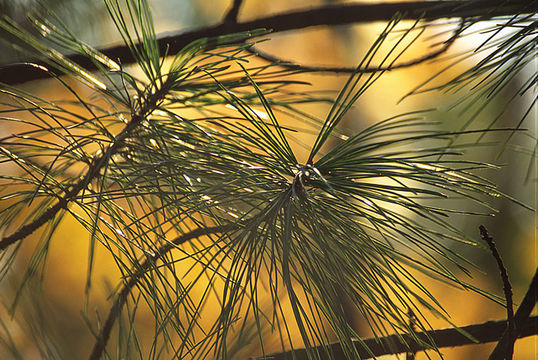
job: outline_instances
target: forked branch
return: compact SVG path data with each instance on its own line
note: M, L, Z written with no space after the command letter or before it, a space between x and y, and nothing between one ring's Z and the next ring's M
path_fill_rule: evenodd
M417 333L415 338L405 334L400 337L394 335L378 338L372 338L354 341L358 352L362 359L391 354L424 351L432 348L425 345L433 340L438 348L451 347L499 341L498 347L504 350L503 344L508 340L538 335L538 316L529 316L537 300L538 294L538 269L531 283L529 289L514 318L515 331L509 339L505 333L508 326L508 320L489 321L481 324L475 324L459 328L440 329ZM112 329L124 306L131 292L145 273L169 252L179 245L198 237L238 230L241 225L236 223L206 228L200 228L179 236L171 242L164 245L153 256L142 261L133 268L133 274L118 294L103 326L98 335L89 360L99 360L102 356L111 334ZM283 360L291 358L298 360L308 359L308 353L305 348L292 351L271 354L270 358L274 360ZM336 359L345 358L339 343L329 345L330 351ZM326 353L327 347L318 348L320 354ZM472 338L462 335L468 333ZM422 343L416 342L417 337ZM367 351L364 345L368 347Z
M222 21L217 24L173 35L159 37L158 42L161 54L173 55L180 51L183 47L195 40L203 38L248 31L263 28L270 29L274 32L279 32L302 29L317 26L328 26L386 21L392 19L397 12L403 20L433 20L445 18L474 18L482 20L487 20L499 16L509 16L524 13L534 13L536 9L532 1L524 0L518 0L499 2L498 0L450 1L436 0L438 1L384 2L372 4L342 4L295 11L263 17L253 20L241 22L231 21ZM7 84L15 84L48 77L47 73L34 66L29 66L25 64L15 64L0 67L0 81ZM124 65L134 63L135 59L127 46L121 45L107 48L101 50L105 55L114 60L118 60ZM68 56L70 60L88 70L95 70L96 66L91 59L79 54ZM236 3L228 13L225 19L232 20L237 18L240 2ZM32 61L39 64L39 61Z
M511 335L509 331L505 331L502 337L491 354L489 359L502 359L505 354L505 349L512 344L516 339L520 337L521 333L525 332L526 326L528 319L536 318L536 316L530 318L530 315L535 306L538 301L538 267L529 286L529 287L514 317L514 329ZM535 324L535 334L538 333L538 324Z

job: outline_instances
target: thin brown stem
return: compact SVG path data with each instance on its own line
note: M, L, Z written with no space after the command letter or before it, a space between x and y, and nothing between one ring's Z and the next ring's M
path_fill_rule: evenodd
M386 67L377 67L373 66L363 68L345 67L313 66L295 63L291 61L282 59L264 52L253 46L247 50L258 57L271 63L276 63L280 66L293 70L298 70L306 72L317 72L348 73L372 73L380 71L387 71L411 67L415 66L430 60L434 59L447 52L459 36L463 30L465 22L462 20L459 27L455 30L450 38L444 42L443 46L439 49L431 52L425 55L409 61L392 64Z
M209 235L220 233L224 233L238 229L241 224L234 223L225 225L203 228L199 228L176 237L173 241L169 242L162 246L156 251L154 256L146 257L143 261L139 261L133 268L131 277L124 285L120 292L118 293L105 322L99 333L89 358L91 360L99 360L102 356L108 342L113 327L124 306L130 293L147 271L149 271L156 263L160 259L177 246L193 239Z
M188 44L197 39L253 30L263 28L270 29L274 32L279 32L302 29L317 26L328 26L386 21L392 19L395 14L399 12L401 20L415 20L419 19L432 20L444 18L475 18L481 20L486 20L499 16L509 16L524 13L534 13L537 9L527 0L517 0L502 2L497 0L453 1L437 0L439 1L424 1L398 2L367 4L343 4L293 11L264 17L249 21L232 23L226 22L189 31L174 35L159 37L158 43L161 53L171 55L175 54ZM0 68L0 78L3 83L10 84L15 84L48 77L48 73L41 70L37 67L24 64L8 65ZM119 60L124 65L134 63L135 59L127 46L121 45L100 50L107 56L114 60ZM83 55L77 54L68 57L71 61L89 70L95 70L96 66L91 59ZM39 61L32 61L39 65L47 66Z
M505 352L504 356L507 360L511 360L513 357L513 350L515 339L513 336L515 328L514 323L513 301L512 296L512 289L507 272L494 241L489 235L487 229L481 224L479 228L482 239L488 244L488 245L492 254L496 261L500 272L503 285L503 289L505 294L507 314L507 337L512 340L506 344Z
M529 319L531 313L538 301L538 268L537 268L526 293L514 317L514 331L511 337L506 330L488 359L502 359L505 353L506 346L510 346L510 342L514 342L526 328L527 319ZM538 333L538 325L535 325L535 329Z

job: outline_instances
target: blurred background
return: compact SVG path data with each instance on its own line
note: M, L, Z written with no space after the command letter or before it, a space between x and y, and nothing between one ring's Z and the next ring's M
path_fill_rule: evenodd
M19 293L22 276L40 234L35 234L23 245L12 269L0 287L0 359L16 358L11 348L15 346L25 359L39 359L43 356L39 349L45 348L49 358L74 359L86 357L93 343L93 337L81 313L85 302L85 287L88 257L88 234L74 219L66 218L60 225L48 253L44 278ZM388 72L359 100L343 126L356 131L388 117L414 110L436 108L435 116L444 129L459 130L482 104L476 103L464 112L464 105L453 108L458 98L472 94L472 89L465 89L458 93L434 91L407 97L400 101L409 91L436 74L451 61L451 57L476 46L488 36L479 32L459 40L442 58L405 69ZM384 27L382 23L313 28L269 35L270 40L259 45L260 49L274 56L300 64L355 67ZM453 225L475 239L479 238L478 225L485 225L496 243L507 268L513 288L515 303L521 301L536 267L536 213L500 197L493 204L499 211L496 217L453 217ZM472 159L501 165L499 170L490 170L483 175L498 185L501 191L535 208L536 203L536 169L533 165L532 154L536 140L536 111L527 117L523 125L529 134L516 134L501 155L498 147L475 147L472 152ZM98 47L119 43L120 39L101 1L61 0L43 0L83 41ZM157 33L176 32L220 22L231 4L230 0L152 0L151 4ZM424 282L449 313L453 322L460 326L506 318L506 312L502 307L483 297L425 278ZM111 303L107 296L112 288L118 284L119 274L112 260L102 248L97 254L94 270L94 287L88 304L92 320L103 319ZM486 128L505 106L506 111L496 123L497 127L514 127L531 101L523 96L506 108L504 101L527 79L517 77L505 90L507 95L498 97L486 107L472 124L472 128ZM349 2L344 1L274 0L245 0L239 15L241 21L301 8ZM495 261L487 250L464 248L466 256L479 265L482 271L473 271L473 278L468 280L478 287L502 296L502 284ZM457 23L427 29L422 41L413 45L402 60L417 58L447 39ZM298 90L339 90L348 76L325 73L300 76L313 85ZM447 359L485 359L494 347L493 343L440 350ZM35 1L0 0L0 12L25 23L25 12L35 6ZM67 96L44 80L22 84L23 88L52 100ZM535 359L538 353L535 336L516 341L515 360ZM446 71L436 81L442 83L480 59L472 57ZM5 44L0 50L0 63L5 64L24 59ZM359 333L368 338L371 334L361 318L350 309L350 320ZM152 314L142 309L138 312L139 333L146 323L149 333L153 331ZM328 111L326 105L305 105L304 109L320 117ZM259 348L246 344L241 358L260 355ZM503 143L507 134L488 135L488 142ZM448 327L447 322L431 317L432 327ZM19 304L14 316L9 316L8 311L16 296ZM0 122L0 133L16 132L14 128ZM383 357L387 359L404 359L405 355ZM2 165L0 171L19 171ZM305 135L300 140L307 143L313 141ZM426 355L420 352L416 359L427 359Z

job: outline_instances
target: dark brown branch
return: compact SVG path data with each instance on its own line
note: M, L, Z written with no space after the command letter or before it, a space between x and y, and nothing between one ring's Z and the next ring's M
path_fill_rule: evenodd
M503 355L507 360L511 360L513 357L513 351L515 339L513 336L515 328L514 321L512 289L507 272L499 253L493 240L489 235L487 229L481 224L479 228L482 239L488 244L488 245L492 254L496 261L500 272L506 300L507 318L507 325L506 334L510 340L506 344Z
M233 24L237 23L237 20L240 8L243 2L242 0L233 0L233 3L231 7L224 18L224 23L229 23Z
M416 332L416 320L417 320L414 312L411 307L408 310L409 324L409 328L412 332ZM412 351L411 352L407 352L406 356L406 360L415 360L416 354L416 352Z
M462 20L459 27L454 32L450 38L446 40L441 48L418 58L408 61L390 65L386 67L377 67L373 66L360 69L352 67L338 67L312 66L294 63L290 61L279 58L261 51L253 46L246 50L271 63L276 63L280 66L295 70L299 70L307 72L322 72L345 73L371 73L381 71L388 71L415 66L437 57L447 52L461 33L464 27L464 21Z
M132 132L144 118L158 100L154 97L141 109L139 113L133 116L130 121L120 133L116 137L112 143L101 156L94 158L87 171L81 180L72 186L70 190L60 197L57 203L48 209L33 221L21 227L12 234L4 237L0 241L0 251L6 250L9 246L25 238L30 235L56 216L62 209L66 209L69 203L75 200L79 193L88 186L93 179L98 176L100 172L108 162L111 156L115 154L121 147L125 139L130 136Z
M215 25L201 28L170 36L163 36L158 39L159 46L161 53L175 54L188 44L197 39L264 28L277 32L302 29L315 26L329 26L390 20L397 12L402 14L401 18L405 20L415 20L419 19L432 20L444 18L472 18L476 17L485 20L498 16L514 15L520 13L534 13L537 9L527 0L516 0L500 2L496 0L457 1L445 1L423 1L368 4L346 4L321 7L313 9L301 10L264 17L249 21L234 23L225 22ZM0 67L0 83L13 84L49 77L47 73L26 64L16 64ZM127 46L121 45L102 49L103 53L114 60L119 60L124 65L135 61ZM96 68L92 60L83 55L73 55L68 58L88 70L92 70Z
M324 66L318 66L299 64L292 61L277 57L261 50L258 48L253 46L247 50L252 53L258 57L270 63L275 63L280 66L290 69L300 70L307 72L321 72L341 74L347 74L352 73L356 71L355 67ZM375 72L374 68L366 68L360 71L366 73L371 72Z
M526 322L535 306L538 301L538 268L537 268L526 294L514 316L514 323L515 329L512 335L513 339L520 337L521 332L525 331L527 322ZM508 342L513 341L506 331L505 332L490 356L490 359L502 359L503 354ZM538 330L538 325L536 325L536 330ZM535 316L531 318L537 317Z
M68 204L93 180L107 162L108 156L114 153L117 147L116 142L103 155L95 159L90 166L86 175L59 199L57 203L50 207L35 220L21 227L11 235L3 237L0 241L0 252L6 249L11 245L27 237L37 230L46 223L54 218L62 209L66 209Z
M139 262L133 269L130 279L126 282L121 290L116 297L113 305L110 310L106 320L98 335L90 356L89 360L99 360L102 356L108 342L114 324L120 314L129 295L133 289L146 272L150 270L156 263L160 259L177 246L193 239L213 234L226 232L238 229L240 225L234 223L225 225L203 228L199 228L179 236L172 241L167 243L157 250L154 256L145 258L145 260Z
M366 344L375 357L384 355L404 353L411 351L414 352L428 350L429 348L416 342L410 335L403 335L403 339L408 345L403 344L396 334L380 338L371 338L365 339L360 342L357 340L353 341L362 360L372 358L372 354L365 350L363 344ZM477 344L473 341L454 328L448 328L429 331L426 333L417 333L418 338L425 343L430 343L428 336L432 338L438 348L450 347ZM460 329L468 333L481 344L497 341L501 338L506 328L507 324L507 320L498 320L461 327ZM521 323L520 331L517 335L518 339L538 334L538 316L532 316ZM265 357L274 360L304 360L308 359L307 352L304 348L299 350L285 352L272 354ZM321 359L327 359L322 355L329 351L335 359L346 359L341 347L337 342L326 347L320 347L317 349Z

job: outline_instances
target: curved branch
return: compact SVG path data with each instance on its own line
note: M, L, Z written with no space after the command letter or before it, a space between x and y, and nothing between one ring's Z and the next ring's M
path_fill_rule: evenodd
M486 0L464 1L456 0L448 1L439 0L435 1L420 1L367 4L346 4L321 7L278 14L243 22L225 22L177 34L159 37L158 42L161 53L175 54L185 46L195 40L202 38L247 31L262 28L270 29L274 32L278 32L302 29L315 26L329 26L390 20L397 13L402 14L401 20L415 20L419 19L432 20L444 18L477 18L485 20L498 16L506 16L524 13L534 13L537 9L527 0L517 0L502 2L495 0ZM15 84L47 77L47 73L23 63L0 67L0 81L7 84ZM136 62L127 45L119 45L100 50L107 56L114 60L119 60L124 65ZM96 65L84 55L77 54L67 57L72 61L88 70L96 70Z
M143 261L138 263L133 269L132 275L128 282L125 283L122 289L117 295L113 305L110 310L104 325L100 331L89 358L91 360L99 360L103 353L109 340L113 325L120 314L127 299L132 290L145 273L161 258L177 246L195 238L203 236L231 231L240 228L238 223L229 224L205 228L199 228L179 236L172 241L167 243L158 249L153 257L148 257Z
M312 66L294 63L290 61L281 59L272 55L266 53L252 46L246 50L260 58L272 63L276 63L280 66L293 70L298 70L308 72L322 72L345 73L372 73L380 71L388 71L415 66L437 57L448 51L462 32L464 28L465 21L462 19L459 27L453 31L452 36L444 42L444 45L439 49L418 58L408 61L390 65L386 67L375 67L375 66L359 69L352 67L338 67L316 66Z
M432 338L438 348L459 346L477 344L474 341L462 334L462 330L469 334L481 344L491 342L498 341L502 336L507 324L507 320L498 320L456 328L439 329L415 334L423 343L419 345L413 337L404 334L400 337L394 335L378 338L371 338L353 341L356 346L357 351L361 358L364 359L385 355L422 351L430 349L422 344L429 343ZM536 335L538 334L538 315L526 319L520 325L520 331L516 336L520 338ZM273 354L257 359L269 358L273 360L284 360L289 359L304 360L308 359L308 352L304 349L298 349L296 350ZM318 354L331 353L334 359L345 359L346 357L339 343L333 343L328 346L318 347ZM366 351L364 345L368 347L370 351ZM320 359L326 359L323 355Z

